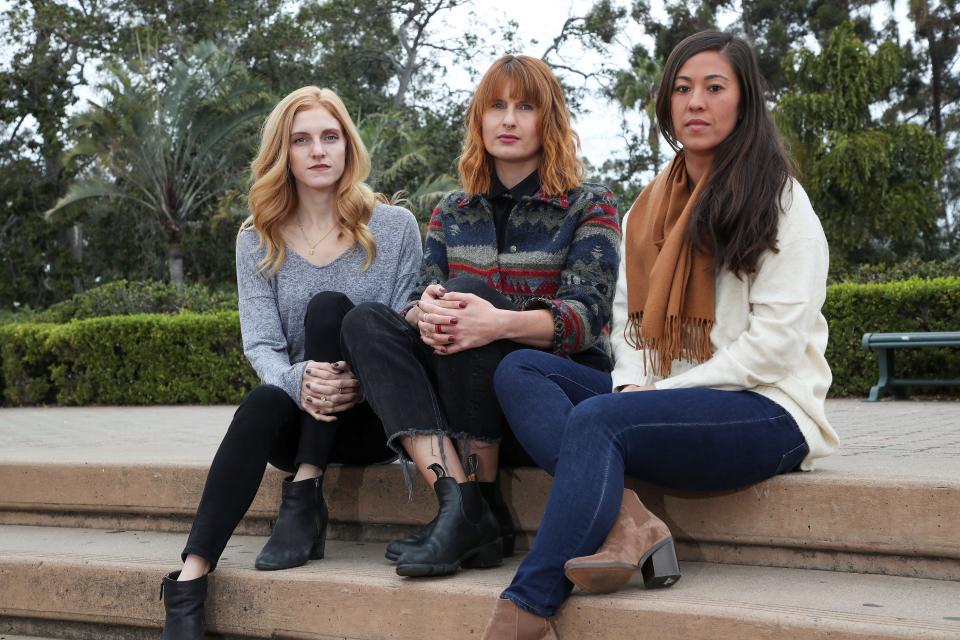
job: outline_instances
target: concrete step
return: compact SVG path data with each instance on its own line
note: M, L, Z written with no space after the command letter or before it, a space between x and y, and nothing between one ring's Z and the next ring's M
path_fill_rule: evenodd
M679 541L680 559L960 580L960 428L960 403L870 403L833 401L827 406L846 443L840 455L827 459L816 472L787 474L742 490L718 494L688 494L632 483L648 506L666 521ZM0 410L0 523L161 531L187 531L199 498L208 466L232 412L230 407L151 407L143 408L34 409ZM334 522L331 538L382 542L412 529L433 517L436 498L417 477L410 502L397 464L358 468L331 468L324 486ZM504 494L519 526L530 535L536 532L550 486L550 477L537 469L503 471ZM281 472L271 468L239 533L265 535L277 510Z
M954 582L885 576L688 562L683 564L684 579L670 589L651 591L631 587L611 596L574 595L556 619L560 638L635 639L752 639L811 638L815 639L960 638L960 589ZM396 576L391 565L382 558L382 546L365 543L331 542L325 559L283 572L257 572L250 567L265 538L236 536L211 580L207 611L211 631L257 637L329 639L477 638L497 596L515 572L516 559L497 569L467 571L443 579L409 579ZM69 630L73 624L103 626L103 638L127 629L126 638L149 637L162 622L163 610L157 599L160 576L177 567L182 534L11 526L0 526L0 621L56 620Z

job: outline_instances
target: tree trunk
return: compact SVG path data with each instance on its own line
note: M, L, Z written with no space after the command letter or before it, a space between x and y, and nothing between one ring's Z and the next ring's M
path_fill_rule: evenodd
M184 285L183 260L180 243L178 242L173 242L168 245L168 253L167 260L169 272L170 282L178 286Z

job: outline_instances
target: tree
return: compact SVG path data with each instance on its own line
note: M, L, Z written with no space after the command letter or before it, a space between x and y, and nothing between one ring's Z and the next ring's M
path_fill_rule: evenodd
M0 245L0 304L23 303L33 306L42 306L79 289L77 259L82 246L79 228L55 228L45 222L41 214L63 194L73 174L62 160L67 138L64 134L68 109L76 102L74 90L82 82L90 51L100 50L109 38L110 26L99 17L99 4L96 0L67 4L45 0L32 0L25 3L13 3L2 13L2 45L9 58L9 68L0 72Z
M908 15L915 25L912 41L907 45L911 64L897 86L897 101L888 111L887 116L921 124L934 133L944 144L946 151L946 171L939 184L944 203L941 213L941 225L948 241L952 241L955 254L960 246L960 130L960 78L956 71L960 56L960 3L956 0L910 0Z
M226 52L207 42L193 47L185 59L172 66L169 76L158 85L140 62L127 69L111 66L112 79L102 88L109 95L106 102L77 117L76 125L82 134L70 156L93 159L86 173L48 213L52 216L89 199L111 198L127 202L131 213L144 216L165 240L170 281L183 283L182 240L186 224L197 220L242 173L241 166L253 154L255 138L254 119L263 115L270 105L260 85Z
M915 124L879 123L872 114L872 107L882 100L901 74L903 53L895 43L886 40L872 53L855 34L853 23L845 22L834 31L820 55L804 49L794 50L783 63L788 90L780 100L776 114L799 167L799 176L822 220L830 244L833 265L840 268L852 263L890 259L924 249L921 241L935 232L940 199L934 184L943 171L943 145L936 137Z

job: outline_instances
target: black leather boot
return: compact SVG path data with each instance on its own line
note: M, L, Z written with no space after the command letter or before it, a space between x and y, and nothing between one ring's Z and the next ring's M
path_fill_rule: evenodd
M207 589L207 575L189 581L177 582L181 571L175 571L164 577L161 586L161 597L164 601L165 619L161 640L204 640L204 605Z
M478 482L480 491L490 508L499 525L500 535L502 540L503 554L505 558L513 557L515 546L515 531L512 516L505 502L503 501L498 474L497 480L490 482Z
M385 557L389 560L396 562L402 554L411 549L420 546L428 537L437 521L436 516L434 519L415 532L404 538L395 540L389 543L386 550Z
M437 520L437 516L431 521L412 534L401 539L395 540L388 544L385 557L389 560L396 562L402 554L411 549L420 546L429 536ZM466 461L466 471L468 478L476 473L478 461L478 457L474 454L469 456Z
M481 493L478 484L472 480L459 485L454 478L447 476L440 465L433 464L430 468L439 476L434 485L440 506L435 525L421 545L408 550L399 557L396 572L403 576L437 576L455 573L461 566L483 568L499 566L502 562L502 548L499 525Z
M324 555L326 529L328 522L328 512L322 492L322 476L292 483L292 476L283 480L282 487L282 498L278 516L269 540L256 558L255 567L261 570L278 570L304 565L308 559L321 559Z

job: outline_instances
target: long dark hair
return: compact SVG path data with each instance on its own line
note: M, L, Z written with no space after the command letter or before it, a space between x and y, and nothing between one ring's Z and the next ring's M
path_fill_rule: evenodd
M780 135L767 108L764 95L764 81L760 73L754 52L750 45L733 35L714 31L702 31L686 38L676 45L668 57L656 99L656 113L662 135L676 151L680 150L671 115L671 96L677 72L690 57L706 51L716 51L725 56L735 70L740 88L738 121L730 135L717 146L706 184L687 231L695 249L713 254L714 269L726 268L739 276L755 272L760 255L767 250L777 251L776 244L781 194L791 175L791 166Z

